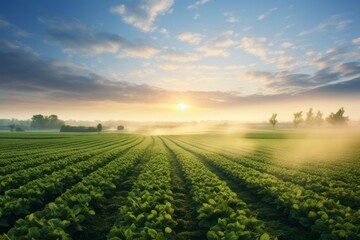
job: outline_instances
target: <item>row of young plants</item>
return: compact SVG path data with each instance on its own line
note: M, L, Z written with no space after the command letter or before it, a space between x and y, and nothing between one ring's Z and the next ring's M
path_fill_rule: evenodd
M193 147L177 141L179 145L202 156L208 163L226 174L236 182L261 196L263 201L275 204L277 208L281 209L288 214L289 218L296 220L302 225L309 228L320 235L322 239L356 239L360 237L360 210L355 211L348 207L342 205L337 201L319 195L313 191L304 188L298 185L289 182L285 182L273 176L238 164L217 154L209 153L198 148Z
M47 202L52 200L64 192L65 192L68 187L82 180L81 179L110 162L115 158L122 154L135 145L139 143L139 141L126 144L119 147L112 147L103 149L104 153L100 154L98 151L93 157L91 152L87 155L83 155L82 160L63 169L30 182L16 189L12 189L5 192L5 194L0 196L0 226L8 226L9 224L13 224L16 219L42 207Z
M281 179L281 180L291 182L302 186L306 189L312 190L320 195L336 200L339 200L341 204L348 206L354 209L359 209L360 203L360 186L356 183L349 184L342 181L330 179L328 177L322 176L312 175L292 169L285 169L279 165L278 166L256 160L262 156L244 156L238 157L238 154L224 150L216 150L212 147L202 146L197 147L209 152L214 152L230 159L246 167L252 168L275 176ZM193 146L195 145L188 143L186 143Z
M106 147L98 146L86 151L81 151L64 158L56 161L52 161L48 163L28 169L18 171L4 176L0 176L0 194L4 194L5 190L13 189L34 180L34 179L38 179L77 163L99 154L117 146L120 144L125 145L137 140L134 138L130 138L118 143L114 142Z
M292 155L290 162L288 158L289 155L284 148L280 149L276 149L273 143L269 145L269 143L260 145L251 151L244 150L243 146L239 151L239 146L237 145L228 144L225 146L214 143L209 144L209 141L206 140L206 144L204 144L205 139L199 139L195 144L209 147L215 150L221 151L232 152L236 156L245 156L254 161L265 163L287 169L296 170L296 171L321 177L325 177L329 179L343 182L353 188L360 180L360 176L357 172L360 167L360 163L355 162L360 156L360 152L355 146L342 154L336 154L336 160L329 163L328 159L329 155L325 154L323 157L327 161L321 161L317 158L312 161L300 161L300 165L298 160L304 160L302 159L297 159L302 156ZM194 142L192 139L182 138L187 142ZM347 164L345 160L348 160Z
M83 138L77 138L71 139L73 138L59 139L45 139L37 140L33 142L28 140L14 141L8 141L9 143L8 145L1 143L0 162L0 166L5 165L12 162L21 161L22 157L26 156L30 154L35 157L43 155L48 152L55 151L55 150L60 151L64 148L73 146L74 145L81 145L81 144L85 145L90 144L97 141L95 139L87 140ZM103 139L102 141L107 141L112 139Z
M119 209L117 219L107 237L112 240L121 239L174 239L175 234L173 230L177 223L174 219L174 210L171 203L173 200L173 194L171 190L171 186L170 167L166 150L161 140L157 137L151 153L150 159L145 165L141 173L135 182L127 198L127 203Z
M84 146L78 146L76 145L70 148L63 148L62 150L56 151L51 150L44 155L40 156L35 156L29 153L27 156L22 158L22 161L18 161L8 165L1 167L0 171L0 175L4 176L4 175L12 173L19 170L25 170L28 168L39 166L45 163L56 161L65 157L71 155L78 153L87 152L88 149L99 148L112 144L113 145L119 141L107 141L103 142L88 144Z
M221 151L226 150L232 151L242 155L244 151L249 156L254 157L253 160L279 166L288 169L296 169L297 171L319 176L325 176L331 179L345 182L349 184L353 184L360 181L360 175L357 174L360 164L356 161L360 156L360 152L356 146L353 146L344 153L336 155L336 161L329 163L328 158L333 157L326 153L321 157L327 160L320 162L318 157L313 161L308 161L304 162L301 158L304 156L298 156L294 155L291 157L291 161L288 161L288 154L285 147L279 148L273 143L267 143L258 145L255 149L247 149L242 146L227 143L226 146L218 144L219 142L209 141L203 137L196 140L196 144L204 145L210 146ZM193 140L185 137L183 139L189 142L194 142Z
M246 203L239 199L235 193L222 181L192 154L181 148L168 139L164 139L165 143L173 153L180 164L185 178L188 182L191 196L196 205L197 217L199 221L199 227L208 229L207 234L207 238L211 240L216 239L262 239L260 240L270 239L270 235L264 231L265 227L262 221L258 220L250 211Z
M96 214L95 209L98 205L101 199L105 196L111 195L114 190L119 183L138 162L143 155L152 140L149 138L146 139L132 148L127 152L111 161L106 165L82 179L82 181L78 183L64 193L53 202L49 203L44 209L30 214L23 219L18 220L15 225L6 235L11 239L71 239L74 234L84 230L84 223L87 219Z
M0 167L5 167L3 166L9 167L12 165L21 164L29 160L30 155L32 159L36 159L52 155L62 154L65 152L77 149L81 150L86 147L93 146L97 144L102 144L107 142L109 143L114 141L114 139L101 139L98 141L83 141L85 140L73 142L70 144L65 144L62 142L57 142L57 145L53 146L44 146L43 149L29 150L25 147L21 150L21 154L14 156L9 155L5 158L0 158ZM40 147L44 141L38 143Z

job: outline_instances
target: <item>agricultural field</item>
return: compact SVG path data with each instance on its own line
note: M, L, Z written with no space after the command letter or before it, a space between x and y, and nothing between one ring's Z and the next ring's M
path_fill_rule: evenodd
M360 239L360 134L347 135L324 133L310 136L304 132L268 131L244 131L239 133L220 134L216 133L171 135L151 135L106 133L96 134L22 133L0 133L0 239L240 239Z

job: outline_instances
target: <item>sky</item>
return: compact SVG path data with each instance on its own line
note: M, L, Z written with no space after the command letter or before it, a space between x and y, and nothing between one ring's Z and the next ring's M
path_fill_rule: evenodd
M48 1L6 0L0 2L0 118L11 118L28 119L34 114L56 114L62 119L104 120L117 119L141 121L176 121L211 120L267 121L272 113L278 113L279 121L291 121L294 112L307 111L310 107L323 112L325 116L343 106L350 119L360 120L360 9L360 1L354 0L283 1L265 0L244 1L240 0L108 0Z

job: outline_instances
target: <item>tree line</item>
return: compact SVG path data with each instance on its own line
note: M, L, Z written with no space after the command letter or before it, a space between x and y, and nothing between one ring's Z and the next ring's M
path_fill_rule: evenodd
M41 114L36 114L38 115L33 115L33 117L31 119L31 123L30 125L32 129L59 129L63 124L64 126L64 121L60 120L57 115L53 114L49 115L50 116L45 116Z
M60 132L101 132L103 127L102 128L102 124L99 123L96 127L92 127L78 126L62 125L60 129Z
M294 116L293 123L294 127L297 128L300 124L304 123L308 126L311 127L315 126L319 127L326 121L331 124L334 125L346 125L349 120L349 117L345 117L344 115L345 111L343 107L342 107L335 113L331 113L327 118L323 119L323 114L320 110L315 113L314 112L312 108L310 108L306 114L305 120L303 116L303 111L296 112L292 115ZM278 122L277 117L277 113L273 113L270 119L269 118L269 122L275 129L275 127Z

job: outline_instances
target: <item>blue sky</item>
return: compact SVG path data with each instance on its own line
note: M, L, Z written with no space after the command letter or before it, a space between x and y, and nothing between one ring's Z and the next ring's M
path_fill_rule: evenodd
M2 65L0 72L0 97L2 110L0 117L11 117L28 118L33 111L51 112L55 111L66 118L129 119L169 120L218 119L221 110L221 117L246 121L259 120L275 111L283 114L284 119L289 119L293 108L317 107L329 111L343 106L358 120L360 115L356 109L360 99L358 90L360 73L360 28L360 1L241 1L199 0L177 1L171 0L103 1L84 1L0 1L0 61ZM189 104L189 111L179 113L175 107L180 101ZM240 117L233 112L247 110L252 117Z

